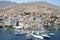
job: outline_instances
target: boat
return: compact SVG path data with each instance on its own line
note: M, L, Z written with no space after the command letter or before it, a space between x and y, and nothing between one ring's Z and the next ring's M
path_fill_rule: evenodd
M32 40L32 33L31 35L30 33L26 35L26 39L31 40Z
M44 39L43 36L39 35L32 35L34 39L40 39L38 40Z
M43 36L45 38L49 38L51 37L47 34L41 34L41 36Z
M44 39L43 36L42 36L37 32L34 33L36 34L32 34L33 40L35 39L40 40Z
M16 29L15 32L16 35L27 35L27 33L22 29Z
M50 33L50 32L46 30L46 31L44 32L50 36L54 36L55 34L54 33Z
M56 35L53 33L48 34L51 36L52 36Z
M27 40L28 39L34 40L38 39L36 40L42 40L43 38L44 37L40 35L39 32L33 31L29 33L26 35Z
M45 30L44 32L40 32L41 35L45 38L51 38L49 37L56 35L53 33L48 32L50 31Z

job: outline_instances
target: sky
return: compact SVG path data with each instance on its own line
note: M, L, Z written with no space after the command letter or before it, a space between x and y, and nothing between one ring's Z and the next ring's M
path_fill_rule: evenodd
M10 1L19 3L23 3L32 2L41 1L45 1L52 4L59 6L60 6L60 0L9 0ZM6 1L7 1L7 0L3 0Z

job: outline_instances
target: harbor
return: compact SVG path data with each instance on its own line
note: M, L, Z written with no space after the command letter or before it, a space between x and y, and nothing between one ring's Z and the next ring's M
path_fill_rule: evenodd
M59 0L58 1L52 0L54 1L50 0L35 0L37 1L33 0L22 0L24 1L20 0L16 0L18 1L14 0L15 1L10 0L1 0L0 3L0 40L60 40L60 6L59 8L60 4Z

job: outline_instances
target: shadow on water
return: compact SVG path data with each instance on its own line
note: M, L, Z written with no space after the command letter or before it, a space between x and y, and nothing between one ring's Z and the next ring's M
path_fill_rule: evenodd
M50 40L50 38L44 38L44 40Z

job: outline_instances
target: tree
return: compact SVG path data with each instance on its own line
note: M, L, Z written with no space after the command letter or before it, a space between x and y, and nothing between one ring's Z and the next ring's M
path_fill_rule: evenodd
M25 15L28 15L32 13L30 12L25 12L24 11Z
M44 15L46 15L46 13L41 13Z
M6 28L13 29L13 26L11 25L5 25Z

